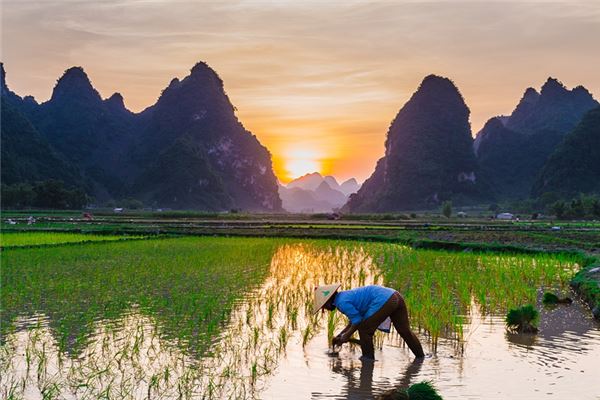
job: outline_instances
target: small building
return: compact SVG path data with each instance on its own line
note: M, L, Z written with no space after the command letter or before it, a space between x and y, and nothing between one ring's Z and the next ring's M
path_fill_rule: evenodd
M501 213L497 215L496 218L500 220L512 220L514 217L514 215L510 213Z
M119 207L120 208L114 208L113 212L114 211L116 213L122 213L124 209Z
M467 213L462 211L456 213L457 217L461 218L465 218L467 217Z

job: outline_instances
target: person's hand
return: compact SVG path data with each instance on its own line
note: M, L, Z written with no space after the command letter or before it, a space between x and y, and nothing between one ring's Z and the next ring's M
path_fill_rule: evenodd
M341 338L338 336L337 336L332 339L332 344L335 348L335 346L340 346L342 345Z
M348 337L342 333L332 339L332 344L335 346L340 346L348 341Z

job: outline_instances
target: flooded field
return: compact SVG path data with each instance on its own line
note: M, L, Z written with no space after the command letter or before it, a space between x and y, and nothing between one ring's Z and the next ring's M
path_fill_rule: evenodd
M541 296L546 289L567 294L567 283L579 260L563 256L524 256L418 251L399 245L345 241L229 238L179 238L6 250L2 254L2 339L0 351L0 397L5 398L148 398L369 399L387 389L406 386L424 380L431 380L445 399L516 398L559 398L600 399L600 385L597 379L597 358L600 353L600 327L580 304L548 308L541 305ZM341 281L343 289L375 283L396 287L406 297L412 324L429 355L417 363L396 333L377 335L376 362L360 362L360 349L347 343L335 358L328 354L328 340L347 322L341 313L309 315L314 285ZM503 321L507 308L529 303L537 305L541 312L539 335L507 334Z

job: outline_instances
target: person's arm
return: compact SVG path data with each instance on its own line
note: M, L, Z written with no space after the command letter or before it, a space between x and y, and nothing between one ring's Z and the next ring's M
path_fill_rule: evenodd
M340 337L341 344L342 343L348 342L351 337L358 329L359 325L356 325L351 323L347 325L348 326L344 329L345 330L339 334L341 335L337 335Z
M350 322L337 336L332 339L332 344L338 346L349 341L352 335L357 329L358 325L354 325Z
M350 322L333 340L333 344L340 345L348 341L354 332L358 329L358 325L362 322L362 317L358 311L349 301L339 302L336 306L339 310L349 318Z

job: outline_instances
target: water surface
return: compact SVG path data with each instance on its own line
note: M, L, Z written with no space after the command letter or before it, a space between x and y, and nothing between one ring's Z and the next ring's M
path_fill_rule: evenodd
M56 398L77 399L105 397L133 398L370 399L386 390L426 380L432 381L445 399L474 399L491 398L534 399L559 398L600 399L600 380L596 377L600 352L600 328L582 304L549 308L541 306L542 285L530 288L542 313L539 335L514 335L506 332L501 314L488 305L483 309L477 300L482 294L472 293L469 307L456 308L462 312L456 320L463 324L454 331L444 331L435 346L427 330L417 332L429 356L417 362L396 334L377 335L376 362L361 363L357 346L346 345L337 357L329 356L327 337L346 323L341 313L310 315L313 287L319 283L341 282L344 288L384 283L385 258L394 254L395 269L412 262L427 268L424 260L438 266L461 257L447 253L420 253L402 246L349 242L284 240L273 250L262 281L237 299L209 345L195 350L183 331L179 337L172 327L178 325L156 313L163 309L190 318L202 318L192 310L179 310L157 293L162 309L149 300L147 306L125 302L126 309L104 315L95 308L93 321L83 336L67 335L66 344L58 341L62 314L24 308L5 331L0 350L0 396L4 398ZM475 268L484 268L486 262L499 262L507 268L536 266L536 259L494 255L486 261L475 255L459 261ZM252 263L262 263L264 257L253 258L240 252L232 262L247 266L255 280L264 275ZM238 239L214 239L220 251L229 252L228 247L241 243ZM558 273L546 279L545 284L565 284ZM107 261L109 256L99 255L97 261L90 255L88 265ZM87 296L73 309L85 311ZM196 244L204 248L212 242L203 238ZM186 239L186 252L193 248L195 242ZM193 263L195 259L181 256L182 262ZM269 239L252 239L253 243L261 244ZM492 299L489 304L502 304L501 299ZM563 263L568 273L573 267L570 263ZM156 246L139 242L133 246Z

